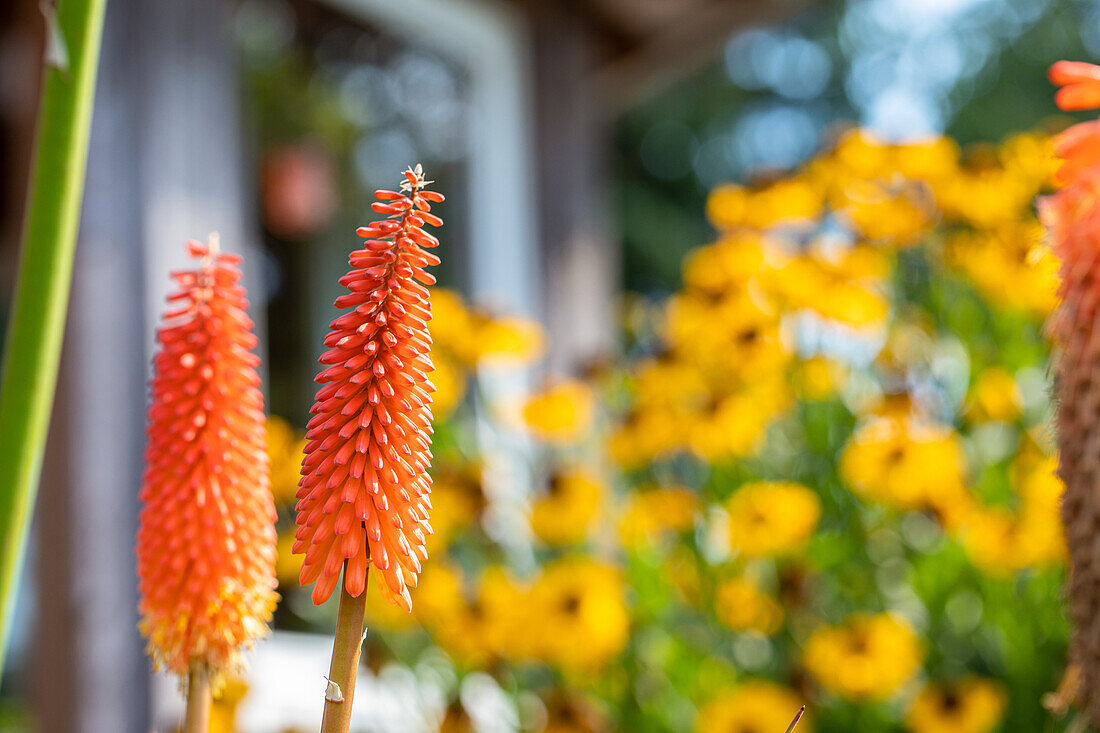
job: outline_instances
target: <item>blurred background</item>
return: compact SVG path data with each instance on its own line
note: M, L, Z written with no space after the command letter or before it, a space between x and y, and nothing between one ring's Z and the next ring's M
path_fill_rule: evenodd
M225 249L242 253L263 355L281 543L276 629L216 705L218 732L278 733L316 729L336 608L312 607L288 550L301 441L322 339L374 188L393 188L403 167L419 161L448 197L435 314L437 413L432 555L408 618L372 597L355 723L361 731L717 731L781 733L802 703L810 709L798 731L966 733L1085 730L1059 695L1068 629L1060 607L1064 571L1043 323L1055 300L1056 264L1045 246L1032 201L1051 187L1051 135L1071 121L1056 114L1045 70L1053 60L1100 58L1100 2L1092 0L368 0L110 0L74 284L59 390L10 662L0 685L0 731L168 731L181 722L176 680L151 675L138 633L133 549L153 330L185 241L219 229ZM44 23L34 0L0 4L0 317L7 319L33 130Z

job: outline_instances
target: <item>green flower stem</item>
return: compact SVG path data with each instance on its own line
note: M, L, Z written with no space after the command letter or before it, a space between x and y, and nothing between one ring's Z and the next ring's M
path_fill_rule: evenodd
M51 65L44 70L34 157L14 300L5 346L0 391L0 615L0 672L3 666L19 574L25 552L31 512L35 499L58 372L84 181L96 77L106 0L58 0L55 18L48 12Z
M345 578L341 577L339 582L340 598L335 635L321 728L321 733L348 733L351 721L353 699L363 641L367 592L366 588L358 597L352 597L346 589ZM345 577L347 570L347 560L344 564Z
M798 723L802 717L806 709L804 704L796 714L790 725L785 733L792 733L796 727Z

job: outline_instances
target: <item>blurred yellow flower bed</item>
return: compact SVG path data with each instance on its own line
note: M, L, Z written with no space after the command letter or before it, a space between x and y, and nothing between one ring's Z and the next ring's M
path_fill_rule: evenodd
M897 146L852 129L799 169L758 186L724 185L712 192L706 209L717 238L691 252L683 264L683 286L668 299L627 298L623 355L575 375L554 375L514 404L493 404L482 380L491 370L530 368L548 347L536 323L477 310L454 292L437 288L433 296L437 402L431 552L408 617L369 595L368 665L415 664L428 653L443 654L455 672L442 730L468 730L459 690L463 675L486 671L515 704L520 730L782 733L802 704L809 706L797 732L909 731L928 733L1065 730L1040 704L1062 674L1067 632L1059 605L1065 554L1058 515L1061 487L1052 453L1044 319L1054 304L1058 264L1044 245L1031 202L1049 186L1054 168L1049 138L1036 133L966 150L944 138ZM272 417L269 429L274 493L286 517L293 505L302 440L285 421ZM324 624L297 595L298 559L289 555L293 527L284 517L279 559L280 623L295 629ZM515 433L517 415L530 451L505 461L473 439L487 430Z

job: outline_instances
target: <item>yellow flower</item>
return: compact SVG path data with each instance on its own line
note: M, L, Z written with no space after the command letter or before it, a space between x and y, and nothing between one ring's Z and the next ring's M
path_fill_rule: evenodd
M640 491L631 495L623 507L618 522L619 539L624 546L635 551L658 544L673 534L685 532L692 528L699 509L698 497L686 487L657 488Z
M997 727L1003 717L1007 699L1003 686L995 681L969 676L949 686L927 684L911 705L906 718L907 727L914 733L988 733Z
M729 372L730 365L719 360L705 370L702 365L673 356L642 362L632 382L636 399L624 422L610 437L608 447L611 456L624 467L633 467L654 459L664 453L689 449L708 459L721 459L749 454L756 448L764 431L773 418L791 403L790 386L783 373L776 368L764 368L750 380ZM776 352L784 362L790 357L784 352ZM739 372L745 366L742 362L737 368Z
M233 675L226 680L219 691L214 696L211 706L208 733L235 733L236 727L237 710L250 689L245 680Z
M820 214L824 203L821 191L810 181L797 178L782 179L760 189L750 190L738 185L728 184L715 189L707 199L707 216L717 229L724 231L745 227L763 229L774 225L792 221L814 219Z
M292 587L297 587L299 582L299 576L304 558L304 554L293 554L292 549L295 541L294 530L288 530L280 533L277 542L277 553L275 570L277 579L280 585Z
M696 248L686 255L683 264L683 280L686 288L714 295L745 286L749 280L758 275L764 265L765 253L765 241L758 233L740 232L724 237L715 244Z
M947 137L940 136L905 144L894 146L896 171L907 179L931 182L934 186L956 174L958 168L960 151L957 142Z
M726 503L729 519L729 536L731 549L747 557L767 556L791 552L801 548L816 528L821 513L820 502L816 494L801 484L790 482L753 482L742 485Z
M698 366L669 356L660 359L644 360L638 364L630 383L635 401L630 412L609 438L607 448L612 458L625 467L633 467L652 460L662 453L685 447L685 426L691 421L690 411L693 406L703 404L708 398L709 392L706 380Z
M670 299L667 310L666 325L667 339L678 356L688 363L717 371L726 376L742 379L781 369L791 358L791 353L780 337L780 313L771 310L753 294L742 292L716 299L684 293Z
M543 347L543 335L541 327L535 322L520 317L495 317L482 310L470 308L458 293L449 289L438 287L432 289L432 319L428 326L434 343L433 358L439 370L447 369L451 374L460 375L464 384L465 369L481 364L493 366L525 364L541 355ZM435 409L439 410L440 394L434 396ZM441 359L445 366L439 367Z
M690 448L704 459L716 460L747 455L755 451L771 421L791 404L790 385L782 372L768 371L749 383L734 384L732 392L716 391L706 404L691 413L679 436L687 438Z
M467 375L464 369L451 358L441 353L433 354L433 363L435 368L428 376L437 389L433 394L433 420L439 421L447 418L464 399L467 385Z
M746 682L722 693L705 704L699 712L695 727L696 733L717 733L722 732L745 733L783 733L800 709L802 701L796 694L787 688L761 680ZM813 727L808 715L804 715L798 726L799 733L811 733Z
M482 315L476 321L475 357L480 364L493 366L508 365L521 365L529 363L542 355L544 346L544 336L541 326L534 321L517 317L492 318Z
M826 290L820 293L819 298L812 309L824 318L857 327L875 326L884 322L889 312L889 303L882 295L867 287L849 282L835 283Z
M830 155L845 177L868 179L876 177L889 169L890 162L889 158L890 152L887 145L867 130L853 129L841 136Z
M1019 418L1022 399L1020 391L1013 377L1005 369L998 367L991 367L980 372L970 393L970 412L980 419L1011 422Z
M591 388L581 382L570 380L563 380L534 395L528 399L523 407L523 418L529 430L537 437L548 442L567 443L575 441L587 430L592 418L594 398Z
M545 542L552 545L564 545L579 542L584 539L606 493L604 485L595 477L581 470L570 470L553 474L550 478L547 493L532 505L530 520L532 531Z
M1029 564L1034 566L1065 562L1067 553L1060 513L1061 501L1065 486L1057 472L1058 457L1048 456L1030 465L1021 465L1018 491L1021 503L1019 520L1020 530Z
M907 622L892 614L855 614L840 626L820 628L811 635L804 646L803 663L808 672L815 677L822 687L840 696L855 699L884 699L893 695L918 669L922 656L918 639Z
M794 310L810 310L827 319L859 328L878 325L884 322L889 312L889 304L884 295L886 279L889 271L888 263L881 251L865 246L858 246L835 254L816 248L790 260L770 276L769 283L782 297L787 308Z
M546 566L532 589L532 606L527 618L540 620L537 625L529 625L528 633L538 636L535 644L541 658L569 672L584 673L593 671L601 667L625 647L629 637L630 618L623 599L623 581L618 570L587 558L574 557L553 561Z
M707 216L711 223L719 230L732 230L744 225L749 205L749 191L742 186L734 184L727 184L714 189L708 197L706 205Z
M429 554L444 549L458 533L477 521L487 503L482 484L481 469L475 465L469 465L456 469L442 468L436 471L431 494L432 505L431 522L434 532L428 539Z
M1036 460L1023 456L1014 467L1013 479L1019 500L1019 509L1015 512L1004 506L986 507L975 505L957 530L968 555L974 564L993 575L1006 575L1020 569L1061 563L1065 561L1066 551L1059 509L1064 486L1057 474L1057 457L1046 457Z
M626 416L624 421L607 440L607 449L612 459L625 468L636 468L679 446L683 437L681 423L686 421L682 410L678 411L664 407L660 408L635 409Z
M642 409L654 406L667 407L679 407L701 403L707 399L709 394L707 382L697 365L692 364L672 358L664 358L655 360L645 360L638 364L633 382L637 397L637 403Z
M271 469L271 488L276 504L294 504L296 500L303 452L306 441L299 433L294 430L286 420L277 416L270 416L267 420L267 448Z
M794 221L816 219L820 214L824 205L824 196L822 191L811 181L796 177L781 179L755 191L751 200L746 224L752 227L762 228Z
M846 216L856 231L869 241L885 243L898 248L916 244L921 236L927 232L934 222L931 198L920 189L912 186L888 186L872 181L852 181L843 190L843 203L838 207Z
M466 598L462 577L459 572L441 563L433 563L425 567L416 590L415 613L425 627L430 630L434 642L444 649L460 665L479 666L488 662L495 654L488 638L488 624L486 620L486 609Z
M1044 230L1032 217L1023 223L1010 223L977 232L958 232L947 240L947 260L962 271L986 299L994 305L1011 310L1024 311L1038 317L1045 317L1057 303L1058 271L1059 263L1057 258L1043 242Z
M1018 543L1020 539L1012 512L1003 506L1002 507L976 508L969 512L962 531L963 543L968 556L975 565L994 575L1004 575L1020 567L1023 549Z
M484 626L484 636L488 646L503 658L515 660L536 658L540 641L537 635L532 635L530 627L532 615L538 613L538 602L529 583L518 583L508 571L498 565L485 570L480 579L474 606Z
M464 363L473 363L476 346L474 342L474 327L473 318L461 296L451 289L436 287L431 290L432 319L429 323L429 329L433 342L433 361L439 352L446 351Z
M1009 137L1002 145L998 153L1005 170L1022 181L1027 182L1036 193L1042 190L1052 188L1054 175L1061 163L1055 153L1053 140L1049 134L1026 132Z
M955 506L964 490L964 457L957 436L946 426L918 423L903 419L877 418L858 429L841 454L839 466L840 475L855 492L888 504L909 509L935 509L947 525L954 521Z
M829 398L839 390L847 375L847 368L844 364L826 356L819 355L799 362L795 380L795 387L800 398L807 400L821 400Z
M417 626L417 618L406 612L384 596L380 585L385 582L380 573L370 573L365 591L366 595L366 622L368 627L394 631L410 629ZM416 593L416 589L411 589L411 593Z
M782 606L771 596L760 591L753 583L741 578L730 578L720 583L715 592L715 611L718 618L724 625L736 631L753 630L766 635L773 635L781 627L784 617Z
M425 567L416 591L415 615L431 633L434 640L460 664L475 667L484 665L497 658L527 656L528 634L521 624L530 606L526 592L516 585L498 568L491 568L485 572L472 595L468 595L461 572L443 563L431 563Z
M939 186L937 192L942 209L950 216L981 228L993 227L1016 221L1031 212L1029 208L1036 191L1035 182L1028 180L1012 170L1006 170L994 164L961 169L956 174Z
M460 608L466 605L463 586L463 578L459 569L445 562L431 561L424 566L415 590L416 598L414 613L418 620L427 628L433 629L458 615Z

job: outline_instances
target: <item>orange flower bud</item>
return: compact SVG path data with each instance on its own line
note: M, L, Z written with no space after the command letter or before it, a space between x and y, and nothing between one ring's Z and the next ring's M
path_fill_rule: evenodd
M350 254L351 271L339 281L351 292L336 298L336 307L353 309L334 320L324 343L330 349L319 360L326 367L315 380L325 385L317 393L310 420L298 496L295 553L305 553L300 579L302 585L314 583L313 602L320 605L332 595L346 560L345 589L354 597L365 590L369 564L382 573L381 593L392 602L411 612L411 599L407 587L414 587L426 553L430 484L431 383L427 375L433 371L427 322L431 319L428 286L436 281L424 268L440 261L425 249L436 247L439 241L422 229L424 223L439 227L443 222L430 212L431 204L444 200L441 194L424 190L426 185L420 165L406 171L401 192L377 191L373 210L389 217L357 230L365 245Z
M1100 107L1100 67L1089 63L1068 61L1054 62L1047 73L1051 82L1061 87L1056 94L1056 104L1065 111L1083 110Z
M270 491L262 396L256 368L260 360L251 351L256 343L238 268L240 257L218 253L216 239L208 246L189 241L189 253L202 259L198 269L172 273L180 289L167 299L175 306L164 315L164 325L157 333L161 347L155 358L144 479L140 497L143 503L137 540L141 627L156 667L182 674L199 664L216 673L239 667L240 650L265 633L276 602L274 505Z

